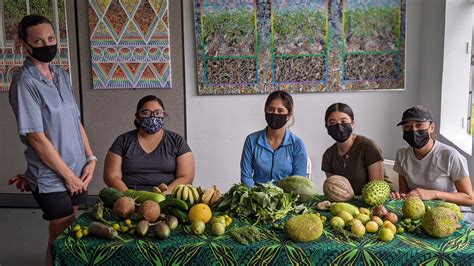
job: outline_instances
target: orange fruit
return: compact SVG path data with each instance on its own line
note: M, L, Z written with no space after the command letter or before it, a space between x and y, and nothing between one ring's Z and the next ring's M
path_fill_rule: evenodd
M207 205L203 203L193 205L190 210L188 215L191 222L200 221L207 223L211 220L212 216L212 214L211 210L208 205Z

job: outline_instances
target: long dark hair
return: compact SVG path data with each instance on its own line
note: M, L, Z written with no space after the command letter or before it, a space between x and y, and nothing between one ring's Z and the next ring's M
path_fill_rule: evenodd
M35 14L31 15L28 15L23 17L18 26L18 36L20 40L27 41L27 29L30 27L45 23L50 24L54 29L53 25L49 19L43 16L39 15L33 15Z
M163 109L163 111L165 111L165 107L162 100L159 98L153 95L147 95L139 100L137 104L136 112L135 116L137 117L140 110L147 102L153 101L157 101ZM134 123L135 127L136 125L136 128L140 128L140 127L135 118Z
M325 125L327 125L327 122L330 115L334 112L339 111L337 112L342 112L346 114L350 117L353 122L354 120L354 115L353 111L350 106L344 103L334 103L327 108L325 115Z
M276 91L275 91L268 95L264 108L265 112L268 106L273 100L277 99L281 99L285 108L290 112L288 113L293 113L293 105L294 105L292 96L287 92L280 90Z

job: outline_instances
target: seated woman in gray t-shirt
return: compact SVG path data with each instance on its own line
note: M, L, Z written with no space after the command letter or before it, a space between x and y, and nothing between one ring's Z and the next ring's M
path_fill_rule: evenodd
M431 114L426 108L420 106L416 106L406 110L403 114L402 121L397 125L402 125L403 134L403 138L410 146L402 147L397 151L396 158L393 170L399 173L399 177L400 191L391 193L393 198L403 198L407 196L417 196L424 200L440 199L461 205L470 206L474 204L474 197L466 159L455 149L434 139L433 137L435 126Z
M192 184L195 172L195 164L192 152L184 138L173 132L163 128L165 115L164 106L161 100L154 96L150 95L144 97L138 102L135 123L137 129L125 133L119 136L114 142L108 152L105 160L104 173L104 181L108 186L113 187L121 191L129 189L146 190L152 191L154 187L164 183L168 185L168 190L164 193L169 194L177 184Z

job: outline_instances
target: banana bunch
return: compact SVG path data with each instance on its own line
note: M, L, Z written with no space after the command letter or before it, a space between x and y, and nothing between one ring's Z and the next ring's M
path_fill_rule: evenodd
M198 188L192 185L188 184L180 184L174 188L172 193L172 197L182 200L190 204L191 205L200 202L201 196L201 195Z
M213 186L205 191L202 196L202 200L201 202L206 204L210 206L215 205L213 204L217 203L221 196L221 193L218 188L214 185Z

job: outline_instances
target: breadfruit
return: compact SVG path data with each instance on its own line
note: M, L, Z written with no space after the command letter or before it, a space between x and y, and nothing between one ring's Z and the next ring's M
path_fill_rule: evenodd
M322 234L323 228L323 224L320 218L315 214L304 214L302 215L295 216L291 218L285 223L283 228L284 232L288 237L294 241L299 242L307 242L315 240L319 238Z
M457 214L450 209L444 207L435 207L428 211L423 217L422 222L422 226L425 231L431 236L437 238L442 238L450 236L457 228L458 220Z
M457 204L445 202L440 205L437 206L440 207L445 207L451 209L457 216L459 221L460 220L462 219L462 214L460 208Z
M425 213L425 206L422 200L418 197L413 196L406 199L405 200L402 207L402 211L403 215L405 218L409 218L413 220L417 220L422 218Z

